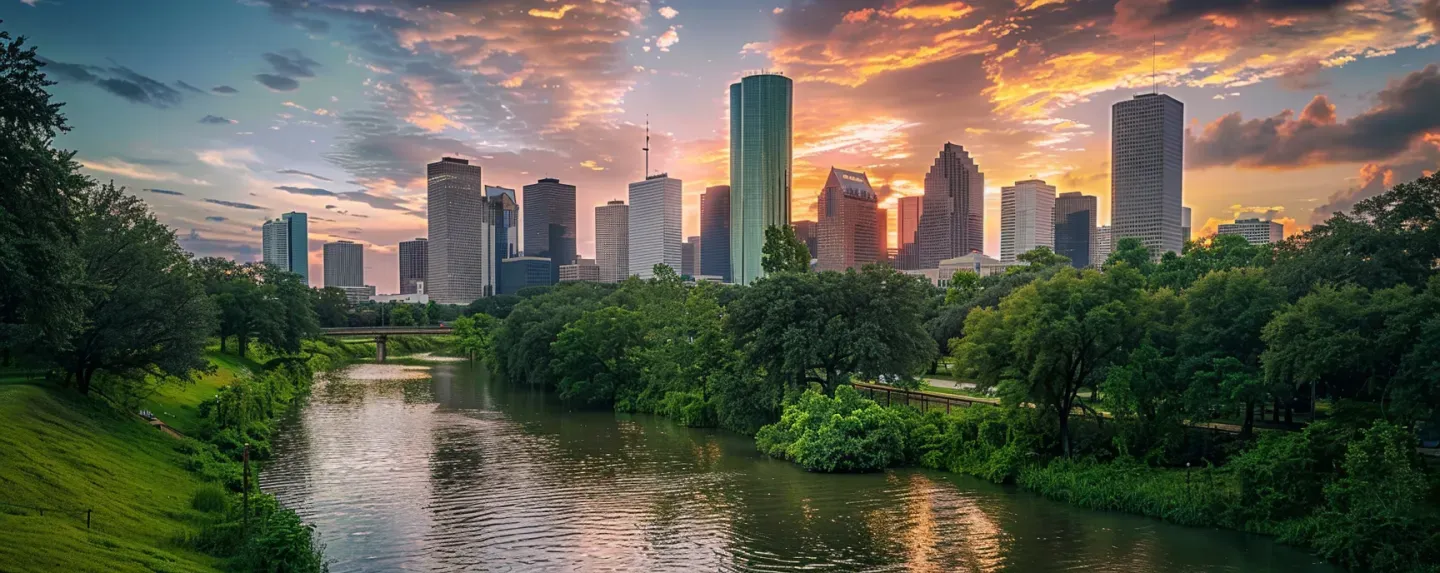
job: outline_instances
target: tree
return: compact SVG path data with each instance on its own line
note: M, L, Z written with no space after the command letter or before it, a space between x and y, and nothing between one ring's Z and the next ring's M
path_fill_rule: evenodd
M311 291L298 275L263 263L238 264L221 258L204 258L196 262L206 291L219 310L220 316L217 328L223 352L229 337L236 337L238 354L246 356L251 340L257 340L282 352L299 352L302 339L318 334L320 323ZM333 304L329 312L334 312Z
M1216 401L1242 404L1245 411L1242 437L1249 437L1253 429L1255 405L1275 396L1263 375L1260 357L1265 348L1262 338L1263 329L1284 302L1284 290L1270 283L1264 270L1251 268L1214 271L1199 279L1184 294L1185 309L1181 319L1179 343L1184 372L1190 372L1194 381L1189 387L1194 413L1204 415Z
M1184 254L1178 257L1164 256L1149 278L1150 286L1160 288L1170 288L1178 291L1186 289L1209 272L1262 265L1270 251L1269 247L1251 244L1239 235L1217 235L1193 242L1188 242Z
M1066 265L1070 264L1070 259L1066 256L1055 253L1049 246L1039 246L1016 257L1019 262L1023 262L1030 266L1039 268ZM1018 267L1012 267L1012 269L1018 269Z
M47 80L34 48L25 48L25 37L10 41L11 35L0 30L0 365L7 361L12 352L28 348L53 348L65 343L80 324L82 297L79 281L80 263L76 250L75 214L81 194L92 182L79 173L73 152L52 149L53 138L69 129L59 103L52 103L46 88L55 83Z
M416 318L410 304L396 304L389 312L389 324L393 326L414 326L417 322Z
M1179 372L1177 352L1180 317L1185 303L1166 288L1143 294L1145 333L1140 344L1124 358L1110 368L1100 388L1103 402L1121 426L1116 442L1127 454L1158 462L1184 438L1182 425L1185 414L1185 393L1189 380Z
M495 363L501 373L512 380L536 385L553 383L551 345L568 324L578 319L587 312L600 307L600 301L611 292L612 287L585 282L563 283L534 296L522 300L499 325L494 338Z
M1115 242L1114 248L1101 268L1108 271L1121 263L1140 272L1142 276L1149 276L1154 270L1155 265L1153 262L1150 250L1138 239L1133 237L1125 237Z
M485 314L475 314L477 315L456 318L451 324L458 348L470 357L488 358L492 352L493 336L498 322L495 318Z
M336 287L325 287L315 290L313 298L318 322L320 326L328 328L349 326L349 314L352 308L344 291Z
M811 256L806 245L798 239L792 226L788 225L781 225L768 227L765 232L765 242L762 248L762 269L767 274L786 272L794 272L803 273L809 270Z
M130 379L149 377L189 380L210 368L203 355L206 337L215 326L216 309L205 293L198 273L170 230L158 222L140 200L107 183L85 194L77 208L79 248L85 287L82 309L83 323L54 358L67 371L81 393L88 393L96 374L102 373Z
M644 336L640 314L619 307L609 306L585 313L581 318L566 326L551 346L552 362L551 369L556 377L557 388L562 399L589 405L610 405L625 386L636 383L639 375L639 365L631 354L631 349L640 344Z
M944 305L949 306L962 304L970 300L981 291L979 274L972 271L961 269L954 271L950 279L945 296Z
M1013 407L1029 402L1056 418L1064 454L1071 456L1070 415L1077 408L1094 413L1093 408L1079 397L1082 389L1095 389L1107 368L1124 359L1141 340L1145 330L1145 314L1141 290L1142 279L1136 271L1121 266L1103 274L1093 271L1062 270L1049 279L1033 282L1003 300L998 309L975 309L965 321L966 336L955 345L954 353L962 372L976 380L983 388L996 388L1005 404Z

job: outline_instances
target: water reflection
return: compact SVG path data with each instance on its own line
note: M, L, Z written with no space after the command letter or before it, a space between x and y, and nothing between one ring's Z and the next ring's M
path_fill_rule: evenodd
M863 475L814 475L758 454L749 440L724 432L687 429L653 417L569 411L542 392L502 385L469 363L445 363L429 369L365 365L325 380L277 439L278 460L265 470L262 485L319 527L334 571L977 571L1048 571L1066 569L1105 571L1327 571L1305 553L1234 532L1181 528L1131 516L1082 511L963 477L915 470Z

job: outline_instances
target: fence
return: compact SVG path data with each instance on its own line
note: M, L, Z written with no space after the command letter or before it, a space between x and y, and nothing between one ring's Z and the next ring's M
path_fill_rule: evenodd
M91 528L93 509L88 508L83 510L77 509L52 508L31 506L0 501L0 506L18 508L33 511L37 511L41 517L47 516L47 512L52 515L69 515L77 517L84 516L87 529Z

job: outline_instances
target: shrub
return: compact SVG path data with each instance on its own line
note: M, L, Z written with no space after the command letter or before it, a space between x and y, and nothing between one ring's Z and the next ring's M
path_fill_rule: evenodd
M817 387L809 389L793 404L787 406L779 422L761 428L756 437L757 448L768 455L793 461L810 471L835 472L857 472L881 470L904 461L906 425L900 414L861 397L850 385L837 388L833 398L825 396Z
M1123 458L1107 463L1066 459L1061 458L1044 465L1027 466L1019 475L1017 483L1044 496L1090 509L1126 511L1187 525L1226 525L1228 509L1236 503L1237 497L1230 478L1221 469L1207 468L1181 471L1152 468L1132 458Z
M1325 476L1324 469L1317 461L1313 436L1317 431L1313 426L1302 433L1266 433L1252 448L1233 458L1228 464L1238 479L1240 502L1236 507L1239 520L1254 527L1264 523L1301 517L1320 504Z
M918 463L926 467L973 475L998 483L1013 481L1023 466L1036 461L1048 432L1038 419L1039 413L1029 409L1005 409L991 406L975 405L941 418L938 435L930 435L928 430L921 430L933 444L921 453Z
M197 510L208 513L224 513L229 507L229 494L226 489L217 484L211 483L204 483L196 491L192 500L192 507Z
M716 415L714 401L705 399L701 391L684 392L678 391L667 392L657 408L657 412L673 419L682 425L689 427L712 427L716 425Z

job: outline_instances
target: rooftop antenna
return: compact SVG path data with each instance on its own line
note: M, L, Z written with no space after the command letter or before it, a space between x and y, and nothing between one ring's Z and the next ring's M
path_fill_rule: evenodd
M649 173L649 161L650 141L649 128L648 113L646 118L646 130L645 145L642 149L645 154L645 171L644 176L648 179Z

